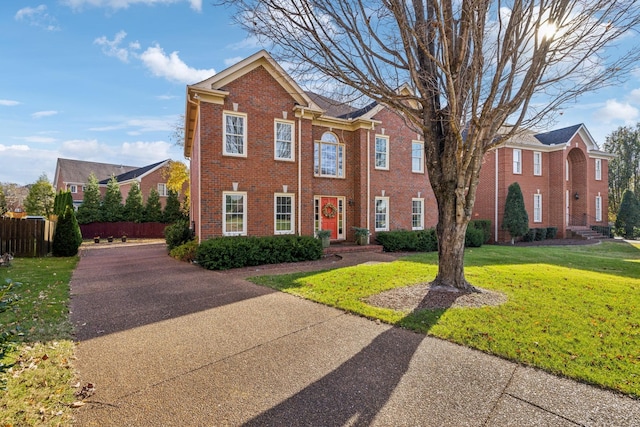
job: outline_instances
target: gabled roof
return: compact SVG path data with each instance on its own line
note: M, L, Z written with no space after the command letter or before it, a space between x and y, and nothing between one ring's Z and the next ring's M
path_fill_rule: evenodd
M93 162L78 160L58 158L56 168L54 182L58 182L60 175L65 183L83 184L87 182L91 172L95 175L99 181L114 175L119 175L139 168L136 166L130 166Z
M565 144L571 141L574 136L584 125L582 124L578 124L572 126L543 133L537 134L535 136L542 144L547 145L552 145ZM589 142L585 141L587 144Z
M117 182L121 184L131 180L138 179L138 180L149 174L162 167L170 161L169 159L139 168L134 169L116 176ZM99 181L99 183L103 185L107 184L111 177Z

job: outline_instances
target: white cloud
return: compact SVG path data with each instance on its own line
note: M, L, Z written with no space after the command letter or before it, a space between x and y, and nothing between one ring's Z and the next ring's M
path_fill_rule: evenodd
M48 14L46 5L42 4L34 8L32 7L26 7L21 9L15 14L14 19L18 21L25 22L32 26L38 27L50 31L56 31L60 29L57 22L56 18Z
M37 136L29 136L25 137L20 137L15 139L18 139L23 140L27 142L47 144L52 143L57 141L57 139L49 137Z
M170 100L175 99L178 97L174 95L160 95L155 97L157 98L155 99L162 100Z
M105 161L103 159L114 151L108 146L104 144L100 144L96 139L77 139L75 140L68 140L62 143L60 150L61 156L69 158L81 158L87 160Z
M96 127L90 128L89 130L97 132L104 132L129 129L128 134L138 134L144 132L171 132L174 128L174 124L177 120L177 116L171 115L172 116L152 117L142 117L122 120L121 122L106 126Z
M129 163L138 164L146 163L147 164L166 159L171 157L170 151L172 146L170 143L163 141L153 141L151 142L138 141L134 142L126 142L121 145L119 154L125 158L133 160Z
M20 102L12 100L0 99L0 106L15 106L20 104Z
M179 58L177 50L171 53L167 56L161 46L157 45L150 47L140 55L140 58L148 69L156 76L165 78L171 81L187 84L192 84L203 80L210 77L215 74L215 69L203 69L199 70L188 66Z
M63 0L62 3L74 9L80 9L86 6L93 7L101 7L110 8L115 10L122 9L126 9L133 5L147 5L151 6L159 4L167 4L187 2L194 11L201 12L202 10L202 0Z
M14 145L6 146L2 144L0 144L0 152L15 151L28 151L30 148L26 145Z
M234 65L244 59L245 59L245 57L237 56L238 57L226 58L224 61L225 66L229 67Z
M113 40L109 40L105 35L94 40L94 44L102 46L102 52L108 56L115 57L124 63L129 62L130 51L136 50L140 49L140 45L137 41L129 44L127 48L120 46L127 34L125 31L121 30L115 35Z
M58 114L58 111L50 110L46 111L43 111L32 113L32 118L37 119L39 119L45 117L53 116Z
M600 120L607 123L616 122L623 122L628 125L634 124L640 115L640 111L629 103L627 102L620 102L614 99L610 99L606 101L605 106L596 112L596 117Z

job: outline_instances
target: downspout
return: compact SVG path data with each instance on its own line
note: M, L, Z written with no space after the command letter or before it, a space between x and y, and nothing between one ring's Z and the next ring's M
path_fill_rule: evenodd
M498 154L499 148L495 148L495 186L494 209L494 229L495 243L499 242L498 241L498 205L499 207L498 199L499 195L498 193L499 171L498 162L499 158Z
M367 203L367 210L366 208L367 216L366 223L366 227L370 232L370 211L371 205L370 200L371 190L370 161L370 135L371 129L367 131ZM373 123L372 126L373 129Z
M198 211L196 214L196 223L197 233L195 229L194 231L198 237L199 244L202 240L201 225L202 200L201 196L202 192L201 171L201 152L200 150L198 157L197 177L196 177L198 184ZM200 119L199 115L200 113L199 102L193 101L190 98L189 94L187 94L187 101L192 104L196 106L196 126L200 127ZM194 136L199 133L194 128ZM198 149L201 150L201 147L199 143ZM190 209L194 209L191 206ZM193 195L190 196L193 198ZM192 215L194 214L192 211Z
M298 204L297 216L298 230L298 235L301 235L301 230L302 198L302 167L301 163L302 159L301 151L302 141L302 118L304 115L304 109L302 109L301 114L298 118Z

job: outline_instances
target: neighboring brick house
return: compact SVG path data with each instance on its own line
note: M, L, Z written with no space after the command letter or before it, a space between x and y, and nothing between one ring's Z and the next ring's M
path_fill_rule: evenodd
M376 104L357 109L302 90L265 51L261 51L204 81L187 87L184 155L191 160L191 220L199 239L228 235L264 236L278 234L313 235L318 229L329 229L333 240L355 241L354 227L367 227L373 236L379 231L403 229L412 230L434 227L438 221L436 203L425 168L423 137L406 126L402 118L382 105ZM505 199L507 185L514 180L503 173L507 152L512 153L511 144L487 154L482 174L483 182L477 198L479 205L473 218L491 220L498 230L504 208L498 201L497 221L493 211L495 196L491 163L494 156L498 156L499 172L498 200ZM601 192L601 212L606 212L606 163L609 156L599 151L603 187L589 184L569 185L560 180L561 190ZM555 184L558 178L549 179L549 172L563 171L552 152L561 151L561 147L537 143L536 150L543 153L543 181ZM571 154L572 183L578 181L579 154ZM595 145L590 138L583 142L584 157L591 159ZM526 158L533 155L528 146L516 144ZM542 224L551 224L550 216L544 215ZM533 213L533 200L526 206ZM532 227L538 224L530 213ZM571 203L576 215L580 208ZM527 165L525 177L532 175ZM562 226L562 218L552 218ZM548 187L539 186L541 191L549 191ZM552 211L550 203L542 208ZM530 192L532 187L519 183ZM586 129L578 135L584 139Z
M571 237L566 231L594 225L606 226L608 222L608 161L614 156L600 150L583 123L544 133L525 131L487 153L484 158L474 209L473 218L492 219L493 235L498 237L497 241L506 241L511 238L501 227L508 187L517 181L521 188L529 218L530 228L543 227L558 227L558 238Z
M118 181L123 199L125 201L132 183L135 179L139 183L145 204L151 188L156 188L160 195L161 206L165 207L167 192L165 172L168 167L170 160L166 160L142 167L110 164L67 159L58 159L55 172L54 185L56 192L60 190L71 190L73 201L76 208L81 205L84 197L84 191L89 177L92 172L99 181L101 194L104 196L107 184L111 176L115 176Z
M138 182L143 198L145 204L152 188L157 190L160 196L160 201L163 208L165 207L168 194L167 183L166 185L168 168L171 160L168 159L163 161L132 170L115 176L118 182L123 199L125 202L133 182ZM104 192L111 177L109 177L100 181L101 191Z
M74 205L76 208L81 205L84 197L84 190L88 181L89 176L93 173L99 181L110 177L113 175L119 175L137 169L137 166L128 166L95 162L58 158L57 161L53 185L56 192L62 190L71 192Z

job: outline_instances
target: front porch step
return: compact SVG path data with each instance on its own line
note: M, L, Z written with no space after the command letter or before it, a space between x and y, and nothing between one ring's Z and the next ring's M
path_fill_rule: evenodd
M598 232L586 227L582 227L578 228L573 228L567 229L567 233L568 237L570 237L584 240L599 239L605 239L609 237L604 235Z
M331 243L329 247L323 249L323 253L326 255L333 255L342 253L365 252L379 253L383 252L383 246L374 244L364 245L358 245L354 243L350 242L342 242L340 243Z

